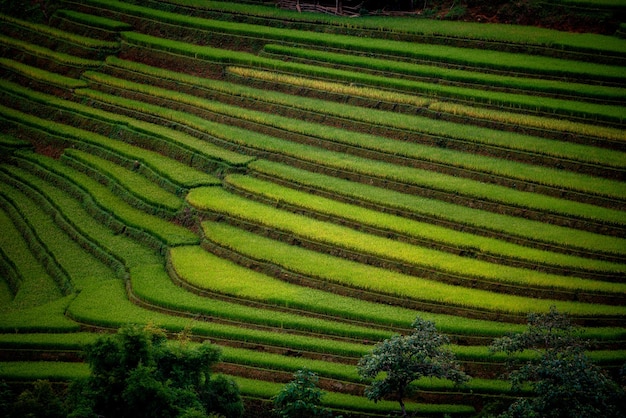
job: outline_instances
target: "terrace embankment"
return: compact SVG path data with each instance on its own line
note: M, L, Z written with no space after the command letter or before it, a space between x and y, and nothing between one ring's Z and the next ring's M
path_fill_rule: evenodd
M464 416L495 400L509 402L509 386L498 380L506 356L487 352L493 338L523 327L527 311L547 311L550 302L572 309L574 320L592 340L590 354L613 373L623 361L624 307L623 213L624 150L623 90L626 80L615 68L626 64L624 54L568 44L551 47L538 41L518 42L389 29L376 31L366 26L256 15L252 6L244 12L211 10L212 4L194 7L154 0L142 3L65 0L48 27L1 16L0 114L4 131L32 146L2 142L1 190L23 213L12 212L15 235L37 234L53 259L73 295L33 310L17 310L0 321L17 342L0 344L2 361L77 361L75 347L25 340L51 322L50 330L109 332L128 321L157 324L197 341L208 340L223 347L225 356L217 371L251 379L258 388L290 381L294 370L309 365L320 374L322 388L340 395L357 395L345 416L370 416L354 366L373 343L395 333L405 333L416 314L435 319L451 340L465 370L477 379L466 387L454 388L420 382L411 407L442 406L435 415ZM20 258L12 246L0 248L15 293L29 288L28 271L48 271L21 237L15 240L31 257ZM521 54L512 71L504 69L502 59L480 62L489 52ZM397 41L418 42L435 53L430 58L413 54ZM261 399L245 400L261 416L271 408L267 390ZM572 64L561 68L537 65L559 56ZM320 58L320 50L342 65L342 72ZM470 48L462 56L442 56L457 47Z

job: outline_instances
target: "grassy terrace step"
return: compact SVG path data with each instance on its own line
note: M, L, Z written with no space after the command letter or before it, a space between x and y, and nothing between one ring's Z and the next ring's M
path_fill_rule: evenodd
M2 133L0 133L0 145L9 148L24 149L32 147L32 144L28 142L10 135Z
M530 186L535 192L551 194L549 190L537 189L537 184L555 188L551 193L562 197L565 189L575 191L573 196L565 195L576 200L578 193L597 194L600 190L608 197L618 199L626 199L626 193L621 182L601 179L567 172L546 167L533 166L450 150L445 150L409 142L402 142L372 135L358 134L341 129L300 120L247 109L199 98L195 96L113 77L104 74L89 72L84 75L90 81L106 88L115 88L121 97L128 91L141 93L143 101L151 102L153 97L167 100L166 107L178 108L182 105L190 106L182 109L202 117L208 112L225 116L252 123L252 128L257 125L264 126L283 132L306 136L303 138L295 136L294 141L323 145L318 140L327 141L326 147L333 149L342 145L346 147L343 151L354 154L396 163L402 165L423 167L481 180L487 182L503 183L510 186L514 183L517 188L523 188L522 183L527 182L534 185ZM82 90L77 94L114 104L126 101L116 95L100 94ZM612 159L617 165L626 160L626 156L619 152L605 150L607 159ZM130 102L125 107L138 108L137 102ZM620 166L626 173L626 163ZM288 134L285 139L293 139ZM622 171L616 168L616 172Z
M131 269L130 274L134 292L149 294L148 300L160 300L159 304L167 303L171 307L186 309L200 319L208 317L196 315L209 315L219 319L208 322L193 320L194 333L211 337L229 346L229 340L266 344L276 347L281 347L307 351L306 358L315 357L315 352L319 352L342 356L358 357L367 350L367 346L335 339L328 340L328 336L348 334L358 338L389 335L372 327L367 329L354 325L321 321L317 318L305 318L298 315L251 308L231 303L227 303L192 295L171 283L159 265L144 265ZM119 293L116 286L107 286L107 293L111 292L118 293L120 314L104 316L96 311L83 312L87 301L81 302L81 306L76 308L75 317L79 320L91 323L99 323L110 320L119 321L137 320L138 315L143 319L137 322L149 321L155 322L173 331L180 330L185 324L189 325L189 319L180 318L170 315L177 311L170 311L166 314L153 310L151 316L145 310L127 302L124 295ZM424 315L442 321L447 331L473 334L479 329L489 335L502 335L519 326L479 320L471 320L445 315ZM590 328L585 330L590 337L608 341L620 335L614 328ZM290 328L295 330L324 331L329 334L322 338L318 334L304 335L288 332ZM253 326L260 323L268 325L285 320L284 325L276 326L275 329ZM225 318L237 321L244 320L251 315L253 316L248 324L236 322L225 323L218 318ZM130 315L128 320L111 318L123 318L125 314ZM408 316L417 312L406 310ZM245 271L243 277L250 275L250 271ZM258 312L263 312L265 316L261 316ZM387 311L391 312L391 308L386 307ZM173 329L172 324L179 324Z
M367 182L377 179L391 187L402 189L413 188L428 192L432 191L463 196L474 201L486 202L561 216L567 216L610 225L623 225L626 221L626 214L617 210L530 193L439 173L377 161L280 139L264 134L253 132L240 128L208 121L200 117L134 100L122 99L115 96L97 92L80 91L93 99L97 98L127 109L155 116L165 121L172 121L201 132L237 148L244 147L254 155L274 155L270 158L283 160L287 158L296 160L296 164L311 164L318 168L347 175L362 176ZM581 226L586 227L586 222Z
M330 336L350 336L354 338L372 337L379 338L385 331L376 330L385 323L389 326L405 327L411 316L417 314L437 322L438 328L458 339L499 336L520 329L521 325L507 324L501 322L465 318L457 316L405 309L343 297L328 294L323 300L338 301L333 309L320 306L321 311L337 310L343 313L343 318L338 317L334 324L330 324L312 311L308 314L309 320L299 314L267 309L268 305L259 309L260 304L247 307L240 304L244 299L238 298L238 304L193 295L173 285L159 267L155 265L147 268L137 268L130 271L134 294L155 305L173 308L177 311L210 316L215 324L222 322L218 318L243 322L235 323L244 330L255 324L276 327L285 333L289 329L294 331L323 332ZM222 283L235 273L237 282L248 279L269 281L269 277L232 264L209 254L196 247L178 247L172 250L184 264L185 256L192 256L193 260L187 259L187 263L197 263L209 257L221 270L209 267L204 274L179 262L174 267L190 273L191 279L207 282L211 276ZM584 334L589 338L609 341L622 338L624 334L619 328L584 328ZM311 289L292 287L288 295L311 293ZM354 318L360 321L370 321L369 330L362 329L358 321L351 325L347 318ZM260 297L254 291L238 286L239 290L243 293L252 291L254 300ZM290 310L296 311L297 301L289 301ZM314 304L310 298L304 302L308 305ZM284 289L286 285L278 283L277 288ZM283 299L290 296L280 295L276 298ZM358 355L342 353L349 356Z
M277 28L233 22L226 22L192 17L114 1L88 0L86 4L137 17L157 20L161 24L168 24L196 30L202 30L230 36L242 36L270 41L276 41L294 43L313 44L327 48L342 49L421 60L437 61L452 64L512 72L525 72L562 77L581 77L587 80L596 78L620 81L626 81L618 66L613 66L564 60L520 54L423 44L416 48L414 43L331 34Z
M249 343L253 346L261 344L301 351L306 357L306 352L327 353L340 356L359 357L369 350L371 346L325 339L248 329L215 323L196 321L191 321L187 318L181 318L146 310L134 305L127 300L122 283L111 281L85 288L68 308L69 315L77 321L94 325L115 328L126 322L140 323L151 323L165 328L173 332L178 332L186 328L195 335L209 337L214 341L230 340ZM588 328L585 334L594 339L611 340L623 338L624 335L613 328ZM477 320L467 320L460 318L449 317L452 323L471 321L476 329ZM494 326L498 327L504 324L485 321L479 321L489 325L488 329ZM510 331L510 325L497 331L497 336Z
M84 363L66 362L36 361L38 362L0 362L0 375L4 380L24 382L44 379L55 382L86 378L89 374L88 365ZM332 392L327 392L322 399L322 406L330 408L335 408L342 412L349 411L359 411L373 417L386 416L398 410L396 401L381 401L377 403L370 402L365 397ZM263 399L268 402L281 391L285 384L227 375L226 377L235 381L245 402L245 398ZM476 411L470 406L454 404L434 404L410 402L406 402L406 408L409 413L420 413L430 416L449 415L454 417L468 416Z
M149 148L162 149L163 153L185 160L201 169L209 169L213 165L237 168L241 168L254 159L253 158L221 148L179 131L158 125L140 121L136 119L112 112L108 112L75 102L61 99L51 95L39 92L8 82L0 80L0 89L11 95L43 105L65 110L89 119L103 122L118 129L122 126L128 130L142 136L149 136L148 143L143 145ZM153 144L159 141L163 143L161 147ZM168 165L164 161L158 164L163 167Z
M20 231L16 227L8 213L3 208L0 212L0 223L3 232L0 236L0 246L3 250L4 255L15 268L23 279L20 283L14 285L14 293L9 304L2 307L0 312L5 313L37 306L57 299L62 296L55 281L34 256ZM0 196L0 205L11 204L3 197L4 191ZM2 183L2 189L7 189L6 185Z
M344 382L351 382L362 383L354 364L341 363L293 357L254 350L224 346L220 346L221 354L221 361L230 364L245 365L269 370L294 372L304 367L317 373L320 377L340 380ZM101 334L84 332L60 334L0 334L0 349L14 349L76 352L83 349L88 344L95 342ZM506 356L496 353L489 353L486 346L454 346L450 347L460 361L482 360L488 358L492 361L504 361ZM475 376L464 389L481 392L503 393L509 391L509 385L502 381L482 379ZM626 353L619 350L608 351L600 350L586 353L592 360L605 365L618 363L623 360ZM421 390L433 390L437 382L428 379L424 379L416 383ZM440 388L447 391L450 387L445 382L439 382ZM526 359L533 357L526 355L517 357Z
M68 308L68 315L78 322L100 327L115 328L130 322L140 324L151 323L164 328L171 332L179 332L187 328L192 333L200 337L207 337L216 342L228 342L254 346L260 344L299 351L317 353L326 353L340 356L359 357L371 349L370 345L299 335L295 335L265 330L246 329L240 326L228 325L217 322L205 322L144 309L134 304L127 299L124 284L119 281L110 281L84 288Z
M30 22L5 15L0 14L0 21L7 25L12 25L18 27L23 31L29 31L40 35L46 38L64 42L85 48L97 50L102 50L110 52L119 49L119 42L111 42L78 35L68 32L43 24Z
M9 309L11 303L21 284L24 280L16 265L5 253L0 246L0 273L3 280L0 283L0 299L2 308L1 311ZM12 222L3 209L2 219L3 225L10 226ZM14 236L19 238L19 234L13 226Z
M220 184L216 177L199 171L172 159L151 151L105 137L94 133L40 118L2 106L0 106L0 117L26 127L38 130L55 137L61 142L71 142L79 148L116 156L127 161L140 163L141 169L146 168L166 182L172 183L177 190L177 194L183 194L190 188L206 185L216 185Z
M284 182L290 187L298 189L303 188L311 193L329 196L335 199L345 199L349 202L384 212L396 213L408 218L413 218L462 230L471 229L474 233L485 235L512 242L519 242L530 247L544 248L551 251L578 254L591 258L609 259L621 263L626 255L626 242L622 239L548 224L538 221L487 212L473 208L408 194L299 169L283 164L265 160L259 160L249 164L252 174L278 182Z
M28 199L18 190L19 186L6 177L6 173L0 172L0 177L10 187L5 187L3 191L4 207L12 218L13 222L26 240L30 250L38 261L55 281L56 285L63 296L70 295L74 291L73 278L66 268L61 264L61 260L71 260L72 255L68 256L65 247L59 248L55 241L59 240L68 242L68 237L64 236L49 217Z
M32 235L39 240L51 259L45 263L49 266L57 264L64 275L56 279L70 280L66 282L61 282L60 286L65 286L69 289L79 287L87 280L100 280L111 279L115 277L112 270L90 255L64 231L59 227L54 218L59 215L46 210L33 200L26 198L22 192L18 193L16 189L23 190L29 187L25 184L18 180L20 170L13 167L2 167L2 177L6 182L16 188L14 193L7 192L6 196L11 196L14 205L24 221L32 231ZM8 174L10 180L5 179ZM31 194L36 192L30 190Z
M482 320L475 320L443 314L431 314L411 309L366 301L339 295L321 290L284 282L280 280L238 265L214 255L200 247L178 247L171 250L169 254L172 266L177 276L194 286L241 299L260 302L269 306L281 306L301 310L304 316L306 311L326 315L329 319L333 317L349 319L369 324L373 327L384 325L405 329L416 315L427 315L437 320L438 326L443 332L466 336L472 328L474 335L493 335L504 331L504 324Z
M302 60L306 63L311 63L343 68L355 71L371 70L388 76L392 74L397 77L409 76L429 82L434 79L439 84L451 83L489 90L506 89L507 92L514 92L563 97L575 96L579 101L590 100L613 102L617 104L623 104L626 99L626 89L606 86L596 86L580 83L570 83L559 81L498 75L455 69L451 69L429 65L402 62L386 59L358 56L304 48L273 44L267 44L262 51L272 57L276 57L283 60L287 58ZM439 88L433 85L429 90L435 92ZM440 92L444 94L447 89L441 88ZM450 93L456 90L450 87Z
M166 191L141 175L99 157L78 150L66 149L63 155L64 161L89 175L112 188L118 194L132 205L144 209L153 214L173 216L182 209L183 203L182 199Z
M570 160L594 165L623 166L623 158L618 158L622 153L612 154L593 147L552 140L482 128L472 128L466 125L434 120L430 118L369 109L322 100L298 97L288 94L248 87L236 84L193 76L110 57L107 61L107 66L114 69L123 69L131 72L129 78L145 74L154 85L164 78L188 87L186 91L202 96L228 95L238 100L242 97L252 100L257 108L262 102L271 105L267 112L283 114L290 109L304 116L303 112L307 112L306 117L314 120L316 116L335 117L342 121L354 121L383 127L391 134L403 138L402 132L433 136L438 141L460 141L466 149L468 144L476 144L483 152L498 149L510 156L513 151L539 157L543 156L565 161ZM587 133L604 133L609 138L626 142L626 137L622 130L586 125ZM228 71L235 71L246 79L269 73L230 67ZM422 102L418 107L425 106L429 102ZM420 141L417 136L413 141Z
M182 267L185 273L186 265L172 265L172 254L180 254L173 248L168 255L168 272L160 265L130 269L130 276L133 295L141 300L147 308L206 321L223 323L244 328L268 330L284 333L306 335L343 340L380 340L388 337L394 331L405 329L408 325L406 312L394 312L395 323L384 318L371 320L371 316L364 319L354 314L345 314L341 317L316 313L310 310L306 311L294 306L280 308L275 304L256 302L238 297L225 297L220 288L213 292L205 288L192 287L189 292L190 284L175 270ZM213 269L206 272L205 279L213 278L219 282L234 277L240 284L250 277L262 276L261 274L233 264L228 261L213 256L214 265L222 270Z
M270 86L281 86L282 90L288 89L298 95L303 95L303 90L317 92L317 96L323 96L328 100L340 101L365 99L371 101L370 107L382 107L411 115L425 108L435 112L444 113L467 116L466 122L477 124L492 123L500 129L508 127L507 131L516 130L507 125L515 124L515 128L523 127L532 128L535 135L551 138L561 139L564 132L580 136L579 143L589 142L603 147L602 139L617 143L626 141L626 134L624 130L557 119L465 105L448 101L435 101L423 97L380 89L359 86L273 72L241 67L226 67L227 74L240 78L244 82L251 79L271 83ZM106 64L118 68L127 68L132 71L166 76L168 70L160 70L134 63L109 57ZM183 79L192 86L194 82L194 77L183 74L177 77L175 73L168 77ZM195 85L200 86L201 79Z
M188 58L226 65L244 66L301 75L313 76L327 79L395 89L402 92L411 91L424 91L423 87L417 82L353 72L311 65L287 62L258 56L250 53L226 50L207 46L202 46L131 32L123 32L122 36L124 43L144 49L149 49ZM459 98L467 101L487 104L502 107L520 108L528 111L550 113L566 117L595 119L607 123L621 124L625 121L623 107L588 103L558 99L473 90L462 92L457 88Z
M86 81L64 76L63 75L51 72L35 67L29 66L13 60L5 58L0 58L0 67L4 70L42 83L69 90L84 87L86 86Z
M78 57L64 53L60 53L50 49L21 40L1 35L0 36L0 44L3 48L10 49L14 49L41 59L48 60L60 66L72 67L80 70L84 70L89 68L93 69L101 66L103 62L101 61Z
M12 153L17 150L24 149L32 149L32 144L28 142L10 135L0 133L0 162L7 160Z
M355 364L343 364L325 361L289 357L282 355L224 346L220 346L221 360L216 368L218 373L224 368L232 373L238 370L245 374L246 367L261 371L278 373L277 380L282 381L281 371L293 373L303 368L313 371L321 378L320 384L327 389L336 380L346 383L351 382L358 384L346 389L354 393L363 391L364 383L358 375ZM92 333L74 333L66 335L36 334L14 336L9 334L0 335L0 349L16 349L23 350L28 353L32 350L40 350L44 354L48 351L57 353L62 349L61 353L73 354L82 349L88 344L96 341L98 334ZM497 393L502 394L509 391L509 386L505 381L490 380L474 377L468 384L458 388L454 388L445 382L429 379L422 379L414 383L415 387L423 391L434 391L447 392L452 390L457 392L468 391L475 393Z
M617 314L619 310L611 306L592 305L578 302L561 302L535 299L528 297L497 294L492 292L449 285L376 267L370 266L283 243L224 224L206 221L202 225L206 238L213 243L251 260L256 260L262 266L266 263L279 268L273 273L283 280L289 276L294 283L326 289L329 283L356 289L363 292L350 292L337 288L339 293L353 294L360 299L377 301L376 294L390 295L398 298L379 298L381 302L403 306L412 306L416 309L434 312L442 312L464 317L490 319L501 321L523 322L525 314L531 312L547 312L552 304L576 317L592 317L605 314L611 316ZM299 304L300 294L293 290L294 285L282 284L274 286L275 280L259 278L254 281L259 283L246 298L269 298L270 304L275 299L289 301L277 303ZM188 272L206 286L221 286L227 292L246 292L225 281L222 285L206 276L210 273L193 273L188 266ZM505 313L510 315L488 315L493 312ZM267 293L258 290L267 288ZM187 257L191 266L192 258ZM415 300L422 303L410 303ZM194 260L203 258L199 256Z
M69 313L74 319L89 324L115 328L124 323L153 323L174 332L178 332L186 328L195 335L209 337L214 341L230 345L237 342L247 342L253 348L260 344L287 348L301 352L304 358L316 357L314 353L325 353L339 356L360 357L371 349L371 345L367 345L307 336L242 328L238 326L227 325L216 322L191 321L187 318L181 318L146 310L132 304L127 298L122 283L111 282L85 289L69 308ZM448 332L470 336L476 335L478 329L484 336L497 337L519 329L520 325L463 318L446 315L424 313L424 317L436 320L438 329ZM585 338L609 342L623 339L626 334L621 328L584 328ZM148 274L152 267L148 267Z
M350 252L366 254L386 260L419 267L425 271L437 271L455 278L461 283L474 280L477 286L482 281L486 283L498 283L503 286L524 286L525 288L552 289L556 297L556 290L562 290L606 293L616 295L624 291L625 284L604 282L552 275L523 269L497 265L424 248L398 241L356 231L350 228L332 224L282 210L231 194L221 189L198 188L191 191L187 197L188 202L198 209L225 216L273 230L280 231L297 240L309 241Z
M267 26L275 26L326 32L351 33L361 36L397 39L402 38L416 42L452 44L459 43L472 47L478 44L480 48L507 50L528 50L534 53L551 55L564 51L573 51L586 52L595 55L626 56L626 45L613 37L593 34L571 33L543 28L515 25L505 25L476 23L403 17L363 16L359 19L320 13L304 13L288 10L278 10L272 6L257 4L244 4L233 2L208 2L192 0L160 0L147 2L150 7L171 10L173 4L178 6L181 14L200 14L207 11L211 17L228 19L232 16L240 17L248 16Z
M581 162L589 163L594 172L598 172L600 161L608 166L620 164L619 158L610 164L616 154L606 153L590 146L573 145L563 141L543 140L528 135L510 134L488 129L472 129L468 126L449 123L434 122L430 119L374 110L364 110L359 107L300 97L192 76L115 58L110 56L107 60L108 71L121 72L125 78L140 78L146 83L159 84L180 90L200 96L213 97L242 106L244 97L249 100L248 106L258 108L263 105L274 113L288 115L305 112L307 120L318 120L324 124L336 117L335 124L366 133L372 130L372 123L379 127L376 131L378 135L389 135L393 138L437 144L444 141L447 147L465 150L469 147L475 147L476 151L523 161L543 161L547 165L559 164L567 168L566 159L575 166L576 171L582 171ZM516 130L529 118L528 124L552 130L548 135L564 136L554 130L564 130L582 137L581 141L620 148L626 147L626 136L622 130L612 128L578 124L567 121L534 117L502 112L497 112L473 107L442 103L433 103L428 106L438 112L444 107L451 112L496 118L500 121L509 124L508 128ZM383 91L355 87L274 73L230 67L228 71L235 72L246 79L260 78L324 89L319 93L328 98L330 93L339 93L336 100L344 101L347 96L363 95L385 101L396 100L400 103L410 103L414 106L427 106L428 102L413 96L395 94Z
M154 240L163 246L189 245L198 242L198 237L190 231L182 227L136 209L130 206L121 199L113 194L110 190L88 176L69 167L55 160L35 154L24 154L20 156L32 164L32 169L43 170L43 175L56 176L59 182L67 182L67 187L76 189L84 194L83 200L92 202L115 221L123 225L123 229L134 229L138 237L146 236L148 242Z
M131 30L132 26L126 23L99 16L77 12L72 10L60 9L55 12L56 16L84 25L88 27L93 27L105 30L111 32L118 32Z
M296 212L307 211L309 216L334 219L339 223L347 222L357 228L371 227L373 232L382 235L393 235L417 244L431 247L436 246L454 253L469 254L473 257L499 262L516 265L515 260L528 267L549 266L559 267L560 274L581 274L584 270L601 278L603 274L621 276L626 270L626 265L556 253L507 243L497 239L489 238L417 221L338 201L297 190L255 177L239 175L230 175L225 178L226 185L246 195Z
M111 268L116 271L119 277L125 277L128 269L143 265L151 265L162 261L153 251L131 239L127 236L107 227L103 222L96 221L89 212L89 209L82 202L51 183L49 178L45 180L29 171L24 170L17 167L11 167L10 172L13 177L26 186L21 188L42 208L48 213L63 230L84 248Z

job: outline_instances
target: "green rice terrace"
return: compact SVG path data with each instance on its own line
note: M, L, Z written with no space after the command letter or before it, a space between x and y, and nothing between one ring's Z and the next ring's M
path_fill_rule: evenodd
M370 402L355 368L358 361L377 342L408 331L416 316L432 321L452 342L451 348L472 380L458 388L438 380L417 381L418 392L406 405L420 416L472 417L493 401L512 399L510 384L502 379L505 357L488 351L492 339L525 329L528 313L547 313L553 305L569 316L591 342L590 357L615 376L626 361L626 39L615 36L493 24L482 24L408 18L351 18L285 11L269 5L172 0L133 2L105 0L61 0L46 25L0 14L0 371L0 381L21 383L41 379L62 383L89 373L78 352L85 344L128 323L158 325L173 334L185 330L197 341L208 340L223 349L217 371L236 379L250 416L266 416L271 399L304 366L319 375L324 405L348 417L390 416L399 410L396 401Z

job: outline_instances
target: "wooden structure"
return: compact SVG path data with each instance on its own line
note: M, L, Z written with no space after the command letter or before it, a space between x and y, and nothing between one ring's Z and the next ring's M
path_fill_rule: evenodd
M364 3L363 0L298 0L278 0L278 6L285 9L296 10L300 12L319 12L338 15L356 16L360 15L360 11Z

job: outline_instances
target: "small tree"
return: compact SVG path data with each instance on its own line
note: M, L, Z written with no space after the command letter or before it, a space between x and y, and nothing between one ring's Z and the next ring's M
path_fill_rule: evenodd
M519 392L524 385L530 385L535 396L531 398L526 397L518 399L500 417L549 417L624 417L624 401L626 401L624 391L585 355L586 343L580 337L567 316L558 312L553 306L548 314L532 314L528 316L528 327L525 332L496 339L491 346L492 352L503 351L509 355L528 350L534 352L536 356L520 365L515 360L509 363L516 366L509 374L513 391Z
M300 369L294 375L294 380L284 386L282 390L273 398L275 414L282 418L332 417L330 410L321 406L321 399L324 393L317 385L319 380L318 376L314 372L304 369Z
M453 353L443 346L449 344L448 338L438 333L433 322L423 320L418 317L412 324L413 332L407 336L396 335L377 344L373 351L362 358L357 367L360 377L373 380L365 391L367 398L376 402L388 396L392 396L399 402L403 417L408 417L404 401L412 392L411 382L423 377L431 377L449 379L458 385L470 379L460 368L456 361ZM386 373L382 379L375 379L381 373Z

